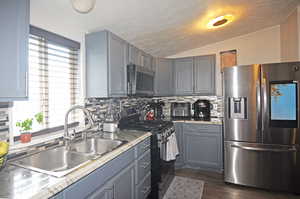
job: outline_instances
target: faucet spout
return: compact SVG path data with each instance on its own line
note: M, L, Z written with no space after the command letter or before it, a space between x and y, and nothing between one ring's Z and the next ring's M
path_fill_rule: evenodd
M68 140L72 140L74 137L74 132L73 134L69 134L68 125L68 118L70 113L75 110L78 109L82 110L86 116L88 120L88 124L85 130L92 128L94 125L94 123L91 116L90 112L83 106L80 105L76 105L72 107L66 112L65 118L64 131L64 138Z

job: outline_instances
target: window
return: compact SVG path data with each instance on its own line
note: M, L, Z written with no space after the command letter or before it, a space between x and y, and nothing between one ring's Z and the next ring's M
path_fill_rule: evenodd
M31 25L29 43L29 75L28 73L29 83L28 87L29 91L29 100L14 102L12 110L12 119L14 136L18 136L20 134L19 130L16 126L16 122L24 120L28 118L33 118L36 113L42 112L44 117L43 125L33 123L33 127L32 132L47 128L57 127L64 124L64 117L67 110L74 105L80 103L80 79L79 56L79 44L75 42L54 34L32 26ZM72 112L68 121L74 122L79 120L81 116L76 112Z

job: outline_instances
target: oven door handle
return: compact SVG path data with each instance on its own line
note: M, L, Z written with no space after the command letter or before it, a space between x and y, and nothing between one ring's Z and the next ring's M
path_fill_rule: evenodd
M270 152L295 152L298 150L294 147L289 147L285 149L277 148L256 147L248 146L242 146L231 144L231 147L240 149L244 150L253 151Z

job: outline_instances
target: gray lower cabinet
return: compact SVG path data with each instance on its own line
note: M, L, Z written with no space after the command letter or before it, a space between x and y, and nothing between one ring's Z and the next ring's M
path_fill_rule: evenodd
M28 85L27 79L28 67L28 48L29 28L30 0L2 0L0 3L0 27L1 25L0 38L1 43L0 50L0 64L1 68L0 79L0 101L11 101L27 99L28 97L27 85Z
M158 58L155 61L156 68L155 71L156 71L155 76L155 96L170 96L174 95L174 89L173 70L173 61L172 59Z
M73 198L88 199L143 199L147 197L151 190L151 170L150 147L150 138L147 138L136 146L123 153L117 157L78 181L71 185L61 192L52 197L52 199L75 199Z
M175 90L175 94L178 95L189 95L193 94L193 85L194 87L193 80L193 58L180 58L174 60L174 70Z
M128 43L124 40L120 38L112 33L108 31L101 31L99 32L90 33L85 36L86 54L86 97L121 97L127 95L126 76L126 67L128 63Z
M212 95L215 94L215 55L210 55L206 56L199 56L194 58L194 94L208 95Z
M178 140L179 149L182 153L183 159L179 156L176 162L176 167L184 167L222 172L223 168L222 135L222 130L221 125L209 125L186 123L176 123L176 130L180 125L182 129L182 141Z

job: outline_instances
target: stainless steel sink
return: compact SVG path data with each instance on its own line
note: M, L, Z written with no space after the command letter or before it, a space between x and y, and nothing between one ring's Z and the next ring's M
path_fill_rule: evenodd
M70 146L70 150L73 151L81 153L84 153L92 155L102 155L106 153L110 152L117 148L126 143L126 141L119 140L115 140L105 139L97 137L93 137L95 138L89 138L85 140L79 142L73 143Z
M9 163L11 164L43 173L44 173L58 177L61 177L65 175L86 164L94 158L86 154L81 154L68 150L66 146L62 146L57 148L47 150L31 155L18 159Z

